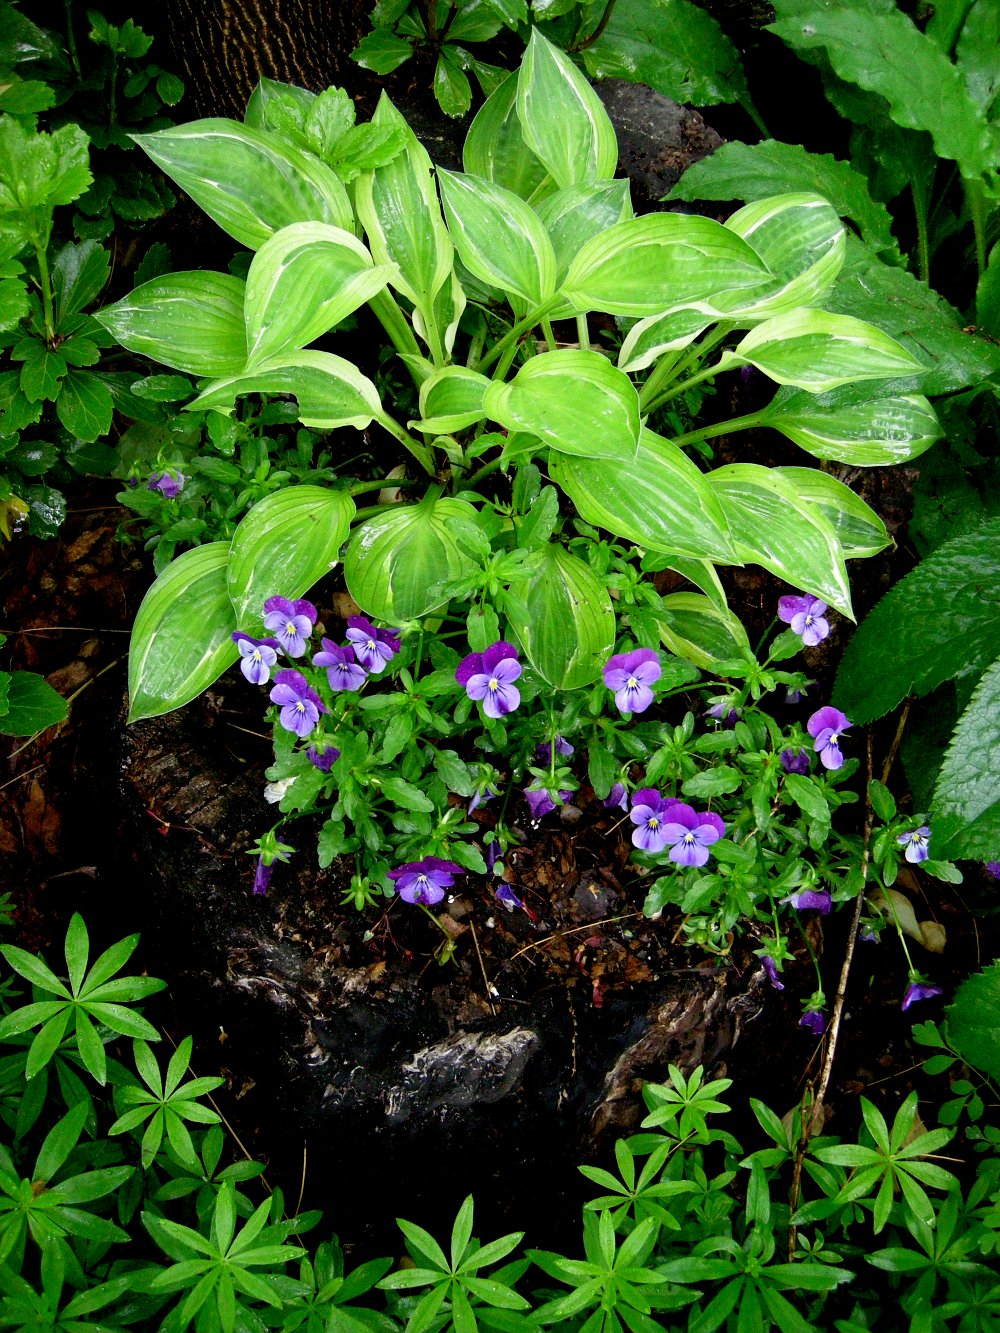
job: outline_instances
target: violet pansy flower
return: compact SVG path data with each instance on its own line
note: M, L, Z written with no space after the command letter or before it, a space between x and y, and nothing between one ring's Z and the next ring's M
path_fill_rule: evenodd
M824 1014L822 1010L810 1009L805 1012L800 1019L798 1025L808 1029L817 1037L822 1036L825 1031L826 1023Z
M621 782L616 782L612 786L608 796L602 800L602 805L606 808L612 808L627 809L628 803L628 794L625 785Z
M323 773L329 773L337 760L340 756L341 752L338 748L327 743L322 749L314 745L309 747L306 752L307 757L312 764Z
M258 639L239 631L231 633L231 638L237 645L241 660L240 669L245 678L252 684L259 685L266 684L270 678L271 669L276 663L279 646L278 640L271 638Z
M831 706L826 706L813 713L808 720L807 727L810 736L814 738L814 750L819 754L820 760L824 767L833 770L839 769L844 761L839 745L840 737L852 724L845 714Z
M929 856L929 841L931 834L930 828L926 825L896 837L897 844L905 847L905 859L911 863L920 863L927 860Z
M660 677L662 672L659 656L654 650L641 648L628 653L613 655L604 666L602 674L605 686L614 692L615 702L620 711L626 714L643 712L650 706L654 697L651 687Z
M330 688L335 691L347 690L351 691L359 689L368 677L365 669L357 662L355 650L352 646L341 647L325 637L322 640L322 650L314 655L312 661L314 666L325 667Z
M147 483L147 491L159 491L164 498L172 500L177 498L183 489L186 479L182 473L178 472L174 474L168 471L161 472L152 474Z
M809 769L809 758L807 750L798 747L786 749L780 752L779 759L781 766L786 773L801 775L808 773Z
M472 814L480 805L485 804L499 796L499 791L489 786L475 791L467 807L467 814Z
M396 628L383 629L375 628L365 617L359 616L348 617L346 635L353 648L358 661L370 674L380 674L388 663L400 650L400 630Z
M329 712L318 695L311 688L302 674L294 669L286 669L276 673L274 686L269 695L270 701L280 706L279 723L285 729L303 738L312 731L318 722L320 713Z
M297 658L305 655L307 643L318 617L316 609L311 602L304 599L291 600L281 596L274 596L265 600L263 624L277 639L288 657Z
M780 902L790 904L797 910L816 910L821 915L828 915L832 907L832 898L830 892L825 889L803 888L784 898Z
M561 736L556 735L554 742L544 742L537 745L535 752L537 761L541 764L551 764L553 760L553 748L556 755L564 757L571 757L575 751L573 746Z
M454 877L465 873L464 868L453 862L429 855L418 862L408 862L388 872L388 878L393 881L401 898L408 903L432 906L441 901L454 882Z
M633 845L642 850L653 854L661 852L669 843L665 830L675 810L681 803L672 798L665 798L654 788L642 788L633 793L629 818L636 827L632 834Z
M828 608L826 603L807 594L802 596L784 596L779 599L778 608L778 618L784 623L789 624L793 631L802 638L804 644L811 647L816 646L828 636L830 631L829 622L823 617Z
M517 658L517 650L506 641L499 641L481 653L473 653L466 656L456 669L455 678L460 685L464 686L469 699L482 702L484 713L491 718L498 719L515 710L520 705L521 695L514 683L522 674L522 668Z
M547 789L523 788L523 794L528 805L532 819L537 821L552 811L556 809L556 805ZM572 792L568 790L559 790L559 797L564 802L570 799Z
M996 879L1000 879L1000 862L996 861L987 861L984 865L985 870L990 877Z
M784 983L780 979L777 967L774 958L770 955L764 954L761 959L766 976L772 987L780 992L785 989Z
M500 903L510 912L517 908L523 907L523 902L513 890L510 886L505 883L501 883L495 891L495 898Z
M909 984L901 1003L901 1008L905 1012L915 1003L942 994L942 987L926 983L917 976L911 975Z
M669 811L669 821L664 827L665 840L672 847L668 857L677 864L687 867L699 867L706 864L710 856L709 848L725 834L724 820L712 812L698 813L689 805L677 801Z

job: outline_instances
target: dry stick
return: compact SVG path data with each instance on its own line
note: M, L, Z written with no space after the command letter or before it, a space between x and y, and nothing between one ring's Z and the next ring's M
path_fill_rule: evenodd
M482 954L479 945L477 933L475 929L474 922L470 919L470 926L476 951L486 990L486 998L494 1017L497 1013L497 1009L493 1003L491 985L486 971Z
M793 1216L799 1203L804 1158L814 1127L818 1127L832 1071L850 971L864 904L870 857L870 844L874 813L868 794L868 787L873 775L872 741L870 732L867 737L867 758L866 802L861 865L862 882L857 895L854 913L835 999L825 1054L815 1098L808 1114L803 1113L801 1133L797 1150L789 1199L790 1212ZM883 767L880 780L884 786L896 756L911 706L908 700L902 711L897 728ZM794 1262L797 1231L794 1222L789 1224L788 1259Z
M515 952L508 961L511 962L521 955L555 940L588 930L592 930L602 925L640 917L641 912L630 912L589 923L564 931L557 931L541 940L533 941Z

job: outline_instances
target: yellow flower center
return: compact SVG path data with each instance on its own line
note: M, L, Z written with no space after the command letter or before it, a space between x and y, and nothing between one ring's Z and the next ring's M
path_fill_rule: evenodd
M494 693L499 687L499 683L498 679L494 677L489 680L488 685L488 689Z
M654 830L659 827L659 821L656 816L652 816L648 821L648 827Z
M292 636L297 635L297 628L293 622L289 621L286 625L285 635Z
M626 688L631 689L637 688L638 684L637 678L634 675L629 677L626 683Z

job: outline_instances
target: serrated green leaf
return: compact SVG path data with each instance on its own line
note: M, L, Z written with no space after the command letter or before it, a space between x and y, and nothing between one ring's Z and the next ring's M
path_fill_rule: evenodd
M237 628L235 614L227 591L226 572L229 556L229 542L215 542L187 551L173 561L154 582L141 603L132 631L129 661L130 722L161 715L183 706L214 682L239 656L230 635Z
M958 724L938 775L931 807L935 858L949 860L964 858L987 860L1000 859L1000 751L996 743L996 721L1000 707L1000 663L1000 659L987 668Z
M14 736L32 736L49 727L65 720L68 715L67 701L37 673L17 671L10 674L6 700L8 705L0 718L0 734Z
M867 723L892 710L910 694L925 695L948 679L981 674L1000 654L1000 519L988 520L973 532L946 542L894 587L863 622L848 645L834 687L833 702L856 722Z
M451 56L447 47L443 47L436 63L432 84L434 95L443 112L450 117L457 118L462 116L470 109L472 98L472 90L467 76Z
M100 294L110 276L110 256L97 241L89 240L76 245L68 244L60 250L53 264L52 275L54 291L56 322L60 326L73 315L80 312Z
M966 979L957 990L954 1001L947 1009L949 1039L964 1061L996 1080L1000 1078L1000 963L994 962L990 966Z
M853 221L872 250L890 257L898 253L898 245L891 231L892 218L885 205L872 198L867 177L846 162L835 159L832 155L811 153L798 145L766 140L757 144L725 143L709 156L689 166L667 197L672 200L744 200L749 202L791 191L810 191L825 198L839 215Z
M377 29L366 35L351 53L351 58L362 67L382 76L391 73L412 56L414 48L411 43L384 29Z
M23 350L23 361L20 377L20 389L31 402L52 401L58 397L61 379L67 372L67 362L60 354L50 349L47 343L34 339L29 339L20 345Z
M113 415L114 405L111 391L99 375L71 369L62 381L55 411L64 427L78 440L90 443L109 433Z
M169 273L143 284L118 302L95 313L94 317L125 348L176 369L198 376L221 376L241 374L247 362L247 342L244 317L245 282L231 275L206 271Z

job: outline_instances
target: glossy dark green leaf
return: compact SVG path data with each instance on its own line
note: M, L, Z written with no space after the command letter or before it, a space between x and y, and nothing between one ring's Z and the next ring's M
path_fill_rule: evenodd
M56 407L56 411L60 421L74 438L85 442L92 442L108 434L111 426L114 404L110 390L97 373L71 369L62 381Z
M222 376L242 373L247 363L247 342L244 319L245 282L231 275L206 271L170 273L143 284L118 302L95 313L95 317L123 347L178 370L199 376Z
M997 718L1000 713L1000 662L999 658L989 666L976 687L969 705L961 715L938 775L931 807L933 838L931 853L936 859L957 859L1000 860L1000 749L996 742Z
M54 290L57 325L81 311L99 297L110 275L110 261L108 253L97 241L90 240L75 244L66 245L58 253L53 264L52 277Z
M994 1080L1000 1080L1000 963L995 962L966 979L957 989L953 1003L947 1009L949 1040L964 1061Z

